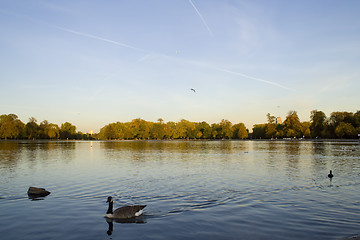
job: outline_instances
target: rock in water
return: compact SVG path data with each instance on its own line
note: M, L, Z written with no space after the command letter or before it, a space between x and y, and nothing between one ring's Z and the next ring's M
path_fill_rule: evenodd
M29 196L30 197L44 197L50 194L51 193L43 188L31 187L30 186L27 192L27 193Z

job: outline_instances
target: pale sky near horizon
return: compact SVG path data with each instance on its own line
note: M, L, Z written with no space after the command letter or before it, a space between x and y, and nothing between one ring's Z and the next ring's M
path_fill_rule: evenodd
M77 130L85 132L97 131L106 124L117 121L126 122L136 118L152 121L162 118L165 122L185 119L191 121L205 121L211 124L226 119L234 123L244 122L250 130L253 124L267 122L266 113L284 118L291 109L297 111L301 121L309 121L310 111L317 109L325 112L327 116L336 111L346 111L355 112L360 109L360 0L305 0L301 1L275 0L126 0L119 1L67 0L0 0L0 114L16 114L25 124L30 117L35 117L39 123L44 120L58 124L68 121L77 126Z

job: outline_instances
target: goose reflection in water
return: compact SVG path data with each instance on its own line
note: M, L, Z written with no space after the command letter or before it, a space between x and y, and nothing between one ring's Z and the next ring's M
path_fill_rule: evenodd
M106 223L107 221L108 225L107 235L111 236L113 232L113 222L125 224L123 223L131 223L142 224L146 223L144 216L142 216L140 217L125 219L112 219L106 218Z
M334 176L332 172L332 171L331 169L329 174L328 175L329 180L330 178L330 183L329 187L330 187L334 186L332 184L332 180Z

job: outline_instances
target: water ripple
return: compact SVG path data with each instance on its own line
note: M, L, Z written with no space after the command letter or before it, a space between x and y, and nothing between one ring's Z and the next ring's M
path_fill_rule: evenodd
M233 239L239 238L250 239L337 239L357 231L359 225L360 203L358 195L360 185L358 180L360 165L359 158L354 151L341 151L342 143L314 144L310 142L233 141L221 142L187 142L183 141L135 142L94 142L91 149L88 142L74 142L70 144L21 144L1 154L6 155L6 161L0 161L0 235L10 239L104 239L110 227L103 217L107 208L106 197L112 195L115 201L114 207L130 204L147 204L142 219L149 224L113 224L112 236L130 239ZM30 201L25 193L29 185L44 186L52 193L42 201ZM331 182L327 177L328 169L334 170L335 176ZM355 145L344 144L346 148L359 148Z

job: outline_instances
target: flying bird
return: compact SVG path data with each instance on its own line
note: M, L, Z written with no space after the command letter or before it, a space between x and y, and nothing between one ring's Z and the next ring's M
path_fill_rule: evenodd
M195 89L191 88L190 90L194 92L195 93L196 92Z

